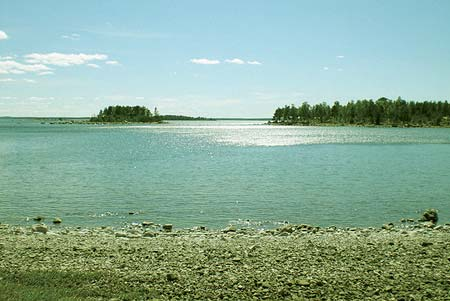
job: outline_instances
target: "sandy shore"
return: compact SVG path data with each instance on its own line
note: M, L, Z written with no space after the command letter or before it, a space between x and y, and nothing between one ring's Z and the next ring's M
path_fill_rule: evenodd
M127 299L146 300L150 299L247 300L267 299L272 300L292 299L297 300L450 300L450 225L441 225L433 228L401 224L384 228L352 229L318 228L305 225L288 225L279 229L267 231L229 229L225 231L185 230L166 233L154 227L132 226L126 229L75 229L52 226L46 234L31 231L31 227L14 227L0 224L0 279L6 284L25 286L24 291L31 290L36 283L42 286L51 285L58 289L58 279L67 279L68 275L94 275L92 279L79 276L73 277L73 287L64 280L60 288L67 289L69 300ZM8 294L5 300L9 298L22 299L21 294ZM9 288L3 285L3 293ZM51 280L39 281L40 277Z

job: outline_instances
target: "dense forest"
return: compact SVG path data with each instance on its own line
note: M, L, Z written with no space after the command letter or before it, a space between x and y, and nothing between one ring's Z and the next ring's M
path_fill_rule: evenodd
M143 122L147 123L154 122L160 122L162 119L158 112L157 108L155 108L153 113L147 108L143 106L121 106L110 106L100 111L98 115L90 119L91 122Z
M324 102L312 106L306 102L297 107L294 105L277 108L273 116L272 123L283 124L313 125L326 124L339 124L344 125L348 124L363 125L404 126L450 126L450 104L446 101L433 102L427 101L422 102L406 101L400 97L394 101L383 97L375 101L371 100L363 100L351 101L346 104L341 104L337 101L331 106Z

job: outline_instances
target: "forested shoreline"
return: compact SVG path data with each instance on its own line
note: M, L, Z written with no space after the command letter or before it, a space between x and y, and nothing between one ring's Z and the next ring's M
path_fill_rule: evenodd
M446 101L427 101L419 102L402 100L401 96L394 100L383 97L375 101L373 100L363 100L351 101L346 104L341 104L337 101L331 106L325 102L315 105L311 105L305 102L298 106L293 105L276 108L271 123L273 124L292 125L351 125L398 126L411 127L435 126L450 127L450 104Z

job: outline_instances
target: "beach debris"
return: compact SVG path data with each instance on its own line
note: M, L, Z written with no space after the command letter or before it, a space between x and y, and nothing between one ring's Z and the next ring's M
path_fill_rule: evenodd
M54 217L53 224L61 224L62 223L62 219L58 217L56 217L55 219Z
M423 214L421 219L418 221L423 222L432 222L433 224L437 223L438 219L438 214L436 209L430 208L432 209L427 209Z
M45 234L48 232L48 227L44 224L37 224L32 226L32 232L42 233Z

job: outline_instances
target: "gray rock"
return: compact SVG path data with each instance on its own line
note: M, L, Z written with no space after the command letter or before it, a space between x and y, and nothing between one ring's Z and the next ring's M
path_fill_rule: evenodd
M53 223L56 224L61 224L62 223L62 219L57 217L55 219L54 217Z
M173 225L171 224L164 224L162 227L164 232L171 232L173 228Z
M128 234L125 232L116 232L115 235L115 237L122 238L127 237Z
M423 214L421 219L419 221L425 222L428 221L433 223L437 223L438 219L438 214L436 209L431 208L431 209L426 210Z
M40 216L37 216L33 218L34 221L38 221L39 222L44 220L44 217Z
M150 221L144 221L143 223L142 221L142 226L145 227L149 227L154 225L154 223Z
M384 224L382 227L382 229L388 230L392 230L394 228L394 224L392 223L387 223L389 224Z
M42 233L46 234L48 231L48 227L44 224L36 224L38 225L33 225L32 228L32 232Z
M238 231L237 230L237 229L235 225L230 225L222 231L225 233L234 232Z

